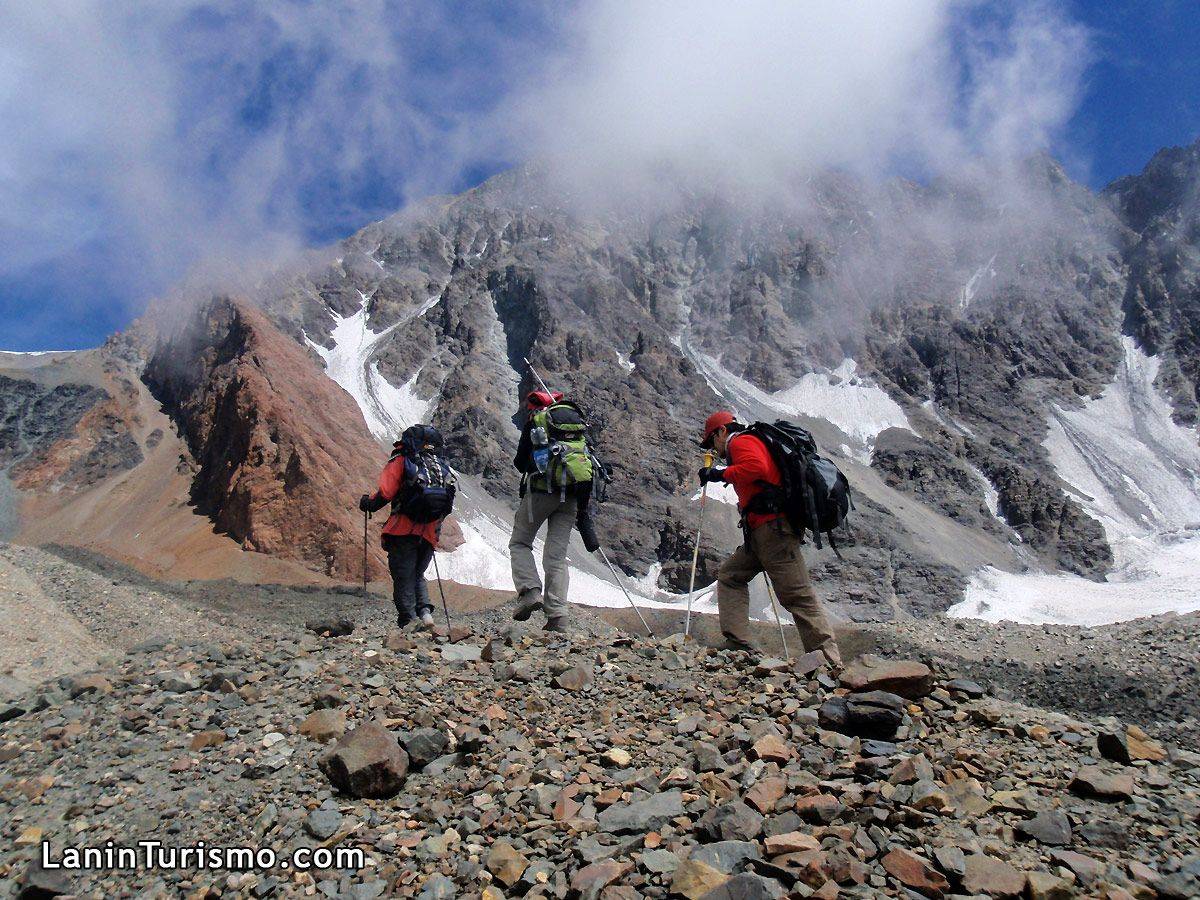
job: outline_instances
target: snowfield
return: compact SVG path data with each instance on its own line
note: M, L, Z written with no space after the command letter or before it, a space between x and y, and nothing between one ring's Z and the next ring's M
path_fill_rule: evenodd
M851 440L850 449L853 456L869 464L875 440L882 431L894 427L912 430L904 410L880 387L857 375L857 362L847 357L832 373L807 373L792 387L770 394L725 369L718 359L696 352L692 357L709 383L718 394L729 396L737 403L746 405L759 404L786 418L801 416L825 420L845 433Z
M368 296L362 294L362 306L352 315L345 318L330 310L335 325L330 335L335 347L330 349L317 344L304 335L305 343L319 354L324 361L327 374L353 397L360 409L372 434L381 441L390 444L408 425L421 422L428 413L430 404L415 393L414 387L417 375L400 387L394 386L383 377L373 356L382 342L399 327L423 315L437 303L440 295L429 297L414 314L379 332L371 331L367 319Z
M965 590L964 600L947 610L949 616L1035 624L1101 625L1157 614L1200 610L1200 448L1195 431L1174 424L1169 403L1154 386L1160 362L1138 349L1131 338L1123 338L1124 358L1115 381L1099 396L1078 409L1053 409L1044 446L1067 489L1103 527L1114 554L1114 567L1103 583L1065 574L1012 574L988 568L976 574Z

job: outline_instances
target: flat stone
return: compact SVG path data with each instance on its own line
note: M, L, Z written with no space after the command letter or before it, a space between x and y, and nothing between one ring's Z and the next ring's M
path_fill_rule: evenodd
M765 814L773 811L778 801L785 795L787 788L787 779L781 775L762 779L754 784L744 795L745 802L759 811Z
M601 831L614 833L635 832L645 832L658 829L672 818L683 815L684 811L681 791L672 790L654 794L644 799L614 804L601 812L597 818L597 823Z
M801 677L805 677L828 665L828 660L823 651L819 650L813 650L805 653L798 658L795 663L792 670L795 674Z
M68 679L67 690L70 697L75 699L81 696L91 694L106 695L112 693L114 687L106 678L96 672L74 676Z
M820 842L812 835L797 831L793 831L782 834L768 836L764 842L768 858L785 854L820 849Z
M555 677L554 682L557 687L573 692L582 690L590 686L594 679L591 667L573 666Z
M702 896L700 900L777 900L787 893L779 882L753 873L741 873L729 879Z
M486 867L493 876L507 887L511 887L519 882L529 862L527 857L516 849L507 841L502 839L497 841L491 848L486 861Z
M767 734L755 741L752 747L752 755L757 759L784 764L792 757L791 747L781 738L774 734Z
M949 883L945 876L930 866L928 862L905 848L895 848L882 858L881 862L885 870L904 885L933 898L941 898Z
M1074 873L1084 885L1090 884L1100 877L1104 871L1104 864L1092 858L1070 850L1051 850L1051 859Z
M747 860L756 860L762 858L757 843L753 841L726 840L705 844L693 848L689 858L700 861L723 873L732 874L739 870Z
M308 621L306 625L307 630L316 634L332 637L348 636L354 632L355 626L351 620L344 618L333 618L329 619L320 619Z
M986 695L986 690L976 682L968 679L954 679L944 685L946 690L964 694L973 699L977 699Z
M573 875L570 884L572 895L583 900L599 900L606 887L623 875L630 868L630 864L613 860L605 860L582 867Z
M1070 788L1076 794L1108 802L1119 802L1132 800L1134 788L1133 776L1124 773L1112 774L1097 766L1085 766L1078 770L1071 781Z
M1067 880L1046 872L1028 872L1026 876L1026 893L1029 900L1069 900L1077 895L1071 883Z
M1024 874L1009 864L984 854L972 854L967 856L962 882L963 890L970 894L981 894L993 897L1007 898L1020 896L1025 887L1026 879Z
M1160 745L1153 741L1137 726L1128 726L1122 730L1101 732L1097 737L1097 749L1104 758L1128 765L1141 760L1159 762L1167 758L1166 750Z
M722 771L726 766L719 748L709 742L697 741L692 748L698 772Z
M957 879L961 879L965 873L966 863L966 856L960 848L950 845L934 848L933 853L934 861L941 870Z
M482 648L478 645L455 643L450 643L441 646L441 654L443 661L448 663L465 664L481 660Z
M804 821L814 824L829 824L834 821L844 808L840 801L834 796L827 794L817 794L798 798L795 804L795 811Z
M882 691L895 694L908 699L918 699L928 695L933 689L933 675L929 667L920 662L904 660L887 660L872 654L864 654L851 661L842 672L839 680L843 686L854 692Z
M430 727L426 727L399 734L399 739L409 756L411 764L416 768L422 768L445 753L449 745L449 736L442 730Z
M671 894L692 900L698 900L727 881L731 877L698 860L686 859L676 868L671 884Z
M345 713L342 709L324 708L315 711L305 718L299 728L300 733L319 743L325 743L339 739L345 734Z
M304 827L308 833L319 840L324 840L333 836L341 826L344 817L337 810L322 808L311 810L305 820Z
M1071 843L1073 835L1070 820L1061 810L1043 810L1030 819L1019 821L1015 824L1014 829L1018 835L1048 846L1066 846Z
M641 853L640 863L645 870L658 874L673 873L680 863L679 857L673 852L663 849L654 849Z
M435 873L426 879L418 896L418 900L452 900L458 895L458 888L454 881L448 877L439 873Z
M890 740L894 738L904 718L906 704L904 699L898 695L881 691L870 692L833 697L822 704L818 710L818 721L821 727L848 736L879 740Z
M779 658L769 657L765 657L758 661L754 670L754 674L760 677L787 670L789 666L787 661Z
M754 840L762 832L763 816L738 799L709 810L697 823L696 829L713 840L748 841Z

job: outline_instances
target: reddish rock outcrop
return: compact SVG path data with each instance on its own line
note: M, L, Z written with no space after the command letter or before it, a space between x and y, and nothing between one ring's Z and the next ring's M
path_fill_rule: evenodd
M163 333L145 371L144 380L180 429L198 466L192 489L192 500L217 526L252 550L298 560L328 575L358 579L362 574L362 517L356 499L373 484L384 457L352 399L320 370L319 363L250 304L222 296L199 309L171 334ZM371 538L371 574L383 572L376 537Z

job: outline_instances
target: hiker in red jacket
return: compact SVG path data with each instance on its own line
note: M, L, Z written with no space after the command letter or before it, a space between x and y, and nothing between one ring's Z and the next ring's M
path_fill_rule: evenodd
M380 542L388 557L389 570L393 581L393 599L397 612L397 625L402 628L419 618L424 626L432 627L434 623L425 574L433 556L443 519L452 507L455 488L452 473L441 455L442 441L440 433L431 425L411 426L394 445L390 458L379 476L378 487L374 494L361 496L359 507L363 512L373 512L391 503L391 513L383 529Z
M766 445L756 435L740 433L745 430L732 413L723 410L713 413L705 423L700 446L713 450L729 464L702 468L699 473L701 483L722 482L733 485L743 517L746 540L721 566L716 583L720 626L730 649L754 650L749 631L749 582L762 571L768 577L782 606L793 616L806 651L821 649L834 667L841 667L840 654L824 608L814 592L800 547L801 540L784 514L747 512L748 505L768 485L781 485L781 474Z

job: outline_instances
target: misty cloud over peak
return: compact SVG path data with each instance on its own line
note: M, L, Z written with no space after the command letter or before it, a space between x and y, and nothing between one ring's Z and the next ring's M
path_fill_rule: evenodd
M1088 53L1086 32L1045 3L1010 4L998 11L976 4L928 0L880 4L753 2L728 5L715 0L692 3L634 4L605 0L587 6L572 26L572 40L545 88L522 100L541 149L570 183L592 181L605 192L639 179L651 183L667 173L702 185L772 191L789 179L832 167L870 175L900 173L924 177L983 161L1012 162L1048 146L1073 111Z
M280 259L303 247L332 240L427 194L460 190L509 165L534 158L556 176L556 187L580 199L629 195L654 201L653 187L768 197L822 169L924 178L986 160L991 168L1048 146L1072 111L1087 56L1087 34L1049 3L1000 4L935 0L871 4L825 2L649 3L588 0L567 5L410 2L103 2L99 0L50 0L0 9L0 294L30 297L26 326L35 334L40 316L123 303L132 311L188 273L221 272L245 260Z

